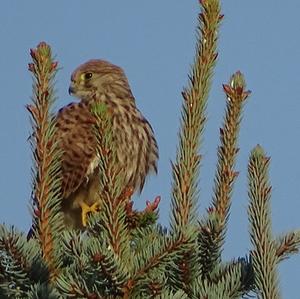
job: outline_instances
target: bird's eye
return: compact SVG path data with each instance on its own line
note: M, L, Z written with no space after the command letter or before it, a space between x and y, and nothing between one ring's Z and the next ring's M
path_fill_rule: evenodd
M84 79L87 80L92 78L93 74L90 72L84 74Z

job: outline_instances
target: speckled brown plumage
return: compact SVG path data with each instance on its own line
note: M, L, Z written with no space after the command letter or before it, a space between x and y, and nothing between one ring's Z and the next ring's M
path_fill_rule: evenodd
M80 103L72 103L59 111L57 118L57 134L60 141L60 145L63 150L62 168L63 170L63 196L67 197L76 190L83 183L92 160L95 154L96 141L92 131L93 119L88 109L87 105Z
M81 99L79 103L72 103L60 110L57 116L57 133L59 144L63 151L62 164L62 170L63 210L66 216L66 223L80 228L80 207L82 202L92 206L101 196L98 192L98 173L97 169L96 140L93 131L94 118L91 113L91 106L96 102L105 103L112 118L112 133L116 146L118 166L124 170L125 177L124 188L130 188L141 191L144 185L146 177L150 171L157 172L158 149L151 126L137 108L127 80L121 68L102 60L91 60L75 69L71 77L70 93Z

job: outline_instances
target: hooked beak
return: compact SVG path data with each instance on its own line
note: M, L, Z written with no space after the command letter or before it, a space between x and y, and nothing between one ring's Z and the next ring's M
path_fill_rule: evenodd
M69 89L68 90L69 95L73 95L75 93L75 89L73 85L70 85Z

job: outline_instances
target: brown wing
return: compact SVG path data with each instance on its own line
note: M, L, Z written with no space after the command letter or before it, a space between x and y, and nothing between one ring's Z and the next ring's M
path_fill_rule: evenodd
M88 107L82 103L72 103L59 111L57 118L57 135L61 149L63 150L62 161L62 189L63 197L67 197L78 189L80 185L86 182L91 170L91 166L95 163L96 155L96 141L93 130L94 119L89 111Z

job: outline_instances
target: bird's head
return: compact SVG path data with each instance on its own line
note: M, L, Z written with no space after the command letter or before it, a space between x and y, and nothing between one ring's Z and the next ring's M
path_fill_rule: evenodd
M125 97L132 97L129 85L125 75L121 68L106 61L102 60L90 60L85 63L81 65L72 73L71 78L71 83L69 89L69 94L81 99L92 99L95 95L98 96L104 93L113 93L122 98Z

